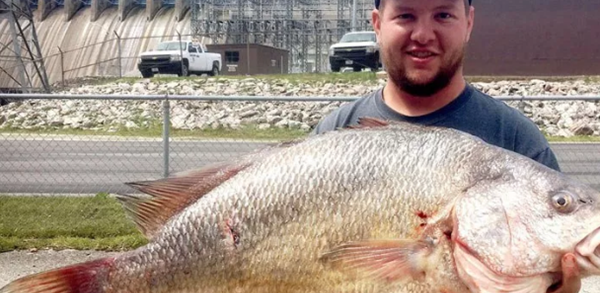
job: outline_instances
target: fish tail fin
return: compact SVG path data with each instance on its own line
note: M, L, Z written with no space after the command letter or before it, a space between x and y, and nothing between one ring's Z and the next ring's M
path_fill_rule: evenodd
M109 270L114 262L114 258L105 258L92 261L56 269L23 277L12 282L0 289L0 293L36 293L40 292L57 293L67 293L71 292L86 293L98 293L104 291L103 286L107 280Z

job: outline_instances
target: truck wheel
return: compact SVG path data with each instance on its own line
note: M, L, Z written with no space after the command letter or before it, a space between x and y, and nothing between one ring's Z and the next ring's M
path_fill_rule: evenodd
M339 67L332 66L331 69L333 72L339 72L341 68Z
M181 77L182 76L189 76L189 73L188 66L187 62L183 62L181 70L181 72L177 75Z
M141 70L142 77L145 78L152 78L154 74L153 74L151 70L143 70L142 72Z
M353 71L356 72L360 72L362 69L362 67L355 67L357 66L353 67Z
M217 63L213 63L212 71L208 74L211 76L215 76L219 75L219 70L218 65Z
M377 71L382 67L379 55L379 53L377 53L374 58L371 68L372 71Z

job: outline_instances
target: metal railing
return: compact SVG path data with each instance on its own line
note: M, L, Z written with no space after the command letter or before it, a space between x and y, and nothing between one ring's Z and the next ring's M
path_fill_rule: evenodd
M115 125L111 133L110 117L102 117L105 129L94 134L92 129L81 133L68 130L56 135L42 128L69 128L66 122L47 121L43 124L30 125L18 131L9 127L0 128L0 194L50 194L54 195L110 193L131 191L123 183L133 181L155 179L168 176L172 173L200 167L206 164L230 159L274 141L267 141L230 138L203 138L192 130L182 134L180 129L173 129L173 113L182 109L199 109L226 103L232 108L239 104L279 103L275 107L290 107L290 103L302 104L350 102L358 98L353 96L331 97L294 96L197 96L164 94L156 95L90 95L48 94L0 94L0 99L14 102L0 108L0 125L19 121L21 113L14 109L9 111L11 104L49 102L41 107L46 113L33 114L40 116L52 112L56 115L72 115L72 111L61 107L67 103L82 100L105 102L86 114L103 114L108 108L123 109L132 112L147 112L146 119L132 114L131 123L136 125L138 135L123 135L116 128L128 133L127 127ZM564 172L600 190L600 143L550 143ZM583 101L600 105L600 96L500 96L496 98L522 110L526 102L539 100L562 102ZM140 131L155 127L154 132ZM87 123L84 116L80 124Z

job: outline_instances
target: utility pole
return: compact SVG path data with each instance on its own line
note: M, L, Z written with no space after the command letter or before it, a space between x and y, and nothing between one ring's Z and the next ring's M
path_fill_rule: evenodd
M351 27L351 31L355 31L356 29L356 11L357 9L356 4L356 0L352 0L352 12Z
M6 13L9 17L9 24L11 33L11 37L6 45L0 42L0 56L4 55L9 58L14 57L16 67L4 68L0 65L0 78L5 79L4 74L17 85L16 86L21 88L23 92L31 92L31 90L39 88L35 82L36 78L38 79L41 87L47 93L51 92L50 86L46 72L34 22L34 18L31 9L29 1L11 0L0 0L0 13ZM13 52L9 51L12 44Z

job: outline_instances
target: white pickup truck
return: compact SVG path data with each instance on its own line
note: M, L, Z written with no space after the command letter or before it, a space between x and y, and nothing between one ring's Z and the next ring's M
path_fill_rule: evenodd
M376 33L373 31L358 31L356 32L349 32L342 37L338 43L332 45L329 49L329 59L331 70L334 72L338 72L343 67L352 67L354 71L360 71L364 68L369 68L373 71L377 71L382 67Z
M206 73L211 76L220 74L222 63L222 58L221 54L208 52L206 45L190 41L167 41L161 43L153 50L141 53L139 57L137 67L144 78L149 78L154 76L154 74L176 74L179 76L188 76L192 74L200 75Z

